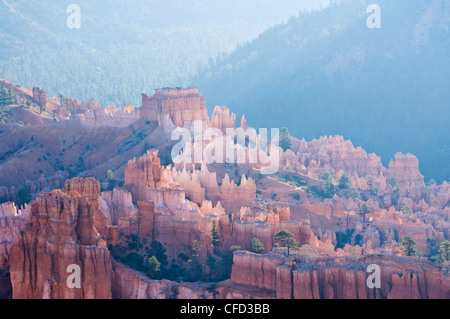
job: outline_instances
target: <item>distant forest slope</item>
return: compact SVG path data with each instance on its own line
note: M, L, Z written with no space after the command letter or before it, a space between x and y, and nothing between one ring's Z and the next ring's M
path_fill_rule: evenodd
M198 0L194 1L176 0L79 0L75 2L48 0L37 1L27 0L0 0L0 77L25 86L35 86L46 88L50 96L60 94L82 100L95 99L105 106L111 104L121 107L127 104L139 106L141 92L151 93L155 88L187 85L190 79L198 74L198 69L217 57L221 52L228 53L240 45L256 37L267 28L289 18L301 9L319 6L322 1L281 0L276 2L265 0ZM77 3L81 9L81 29L69 29L65 23L69 15L66 10L70 3Z
M385 166L397 151L410 152L418 156L421 164L420 168L427 180L433 178L440 182L450 178L450 2L442 0L425 1L391 0L378 0L381 10L381 29L368 29L366 22L370 14L365 11L373 1L344 1L319 12L298 15L287 23L271 28L249 44L242 47L203 71L193 83L198 84L201 94L205 95L209 104L227 105L239 116L245 112L249 124L255 127L288 127L292 135L309 139L317 138L323 135L343 135L355 144L381 155Z

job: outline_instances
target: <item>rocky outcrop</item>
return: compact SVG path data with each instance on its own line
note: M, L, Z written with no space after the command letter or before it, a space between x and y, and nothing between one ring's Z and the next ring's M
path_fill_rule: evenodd
M47 95L44 89L40 89L40 88L35 87L32 89L33 97L33 102L39 105L40 106L44 107L46 103L47 99Z
M252 207L254 205L254 201L256 197L256 185L253 179L242 176L240 186L236 185L234 181L230 181L229 177L230 176L226 175L223 180L220 189L220 200L224 208L228 209L227 210L235 212L244 206Z
M136 159L129 161L127 166L125 170L125 185L132 185L145 186L151 188L156 188L161 186L161 180L163 168L162 168L160 159L158 157L158 151L152 152L148 151L146 155L143 156L137 160Z
M150 97L145 94L142 95L142 116L147 119L158 121L162 127L166 114L175 126L192 128L193 122L194 120L202 121L204 125L209 126L209 120L205 103L205 97L199 95L197 88L185 89L168 89L158 89L152 97Z
M243 252L235 252L232 279L235 283L267 289L276 293L276 297L282 299L409 299L450 299L450 279L449 270L440 267L423 260L379 255L358 257L336 258L316 258L297 256L287 258L279 254L259 255ZM370 289L366 284L366 280L369 275L366 270L370 264L377 264L381 269L381 289Z
M423 175L419 172L419 161L415 155L409 154L405 155L401 153L396 153L393 160L391 160L389 164L389 168L387 171L387 178L395 178L401 186L402 185L408 186L411 184L415 184L424 185L424 179Z
M101 209L105 214L108 219L109 225L117 225L122 220L128 220L138 212L137 207L133 203L132 198L132 194L122 189L117 188L112 191L104 192L101 194L100 205Z
M10 249L19 232L25 227L29 220L29 207L19 210L13 203L9 202L7 203L0 204L0 299L11 298L12 296L12 288L9 270L10 264Z
M386 189L385 169L382 164L380 158L374 154L368 154L360 147L355 148L352 143L341 136L323 137L307 142L304 139L295 143L292 149L295 154L294 158L292 152L286 154L291 154L287 163L285 158L284 163L289 166L314 172L317 177L327 171L331 173L347 173L352 187L363 189L370 189L369 181L370 179L373 188L378 188L381 193Z
M116 262L113 263L114 277L114 284L113 297L120 299L210 299L226 299L232 297L231 285L231 281L227 281L218 283L181 283L165 280L153 280Z
M209 200L216 204L220 201L221 205L229 212L237 212L242 207L251 207L255 204L256 194L256 186L255 182L252 178L248 178L243 174L240 185L236 185L235 181L230 181L229 174L225 175L220 186L218 183L216 173L209 172L207 167L204 163L199 170L194 169L191 173L184 168L181 172L174 169L172 171L173 180L181 185L189 199L194 202L200 204L205 200Z
M120 127L127 127L133 123L141 118L141 110L137 109L133 106L129 105L125 106L123 110L122 110L112 105L105 108L103 108L100 106L93 108L89 109L85 112L80 115L81 123L86 126L91 127L105 126Z
M236 125L236 115L233 113L230 114L230 110L226 107L220 106L216 106L211 117L211 127L219 129L225 134L226 134L228 128L235 129Z
M120 299L182 299L186 300L215 299L271 299L276 296L269 290L244 285L234 284L231 280L215 283L192 283L176 282L165 280L153 280L116 262L113 262L114 280L114 284L113 297Z
M54 299L74 299L111 298L111 258L104 238L97 229L95 225L100 223L97 215L102 214L95 203L94 195L99 193L99 185L91 180L73 179L66 184L66 194L58 190L41 195L31 205L31 222L19 234L11 248L10 259L10 270L13 289L13 297L19 299L37 298ZM71 273L67 270L70 265L78 265L81 270L81 288L70 289L67 284L67 279Z

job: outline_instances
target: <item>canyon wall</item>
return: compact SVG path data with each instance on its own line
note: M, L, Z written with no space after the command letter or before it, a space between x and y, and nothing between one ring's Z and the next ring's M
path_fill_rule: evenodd
M443 269L426 261L415 259L390 256L371 256L339 258L323 258L291 257L287 258L278 254L258 255L245 252L235 252L232 276L233 283L264 288L276 293L277 299L436 299L450 299L450 275L448 269ZM367 268L370 264L375 264L381 267L381 289L371 289L366 286Z
M104 238L94 225L104 222L97 216L103 214L95 203L95 196L98 196L100 187L97 181L89 179L85 180L75 179L67 182L66 187L67 194L57 190L52 192L41 195L31 204L31 221L18 235L10 251L10 271L13 290L13 298L18 299L40 298L49 299L76 299L111 298L111 257ZM67 279L71 273L67 271L70 265L78 265L81 270L81 289L70 289L67 284Z
M153 96L150 97L145 94L142 95L142 116L147 119L158 121L162 127L164 122L164 118L167 114L171 121L175 126L192 128L193 121L197 120L202 121L205 126L209 126L209 118L207 112L205 101L205 97L199 95L197 88L185 89L168 89L158 89Z

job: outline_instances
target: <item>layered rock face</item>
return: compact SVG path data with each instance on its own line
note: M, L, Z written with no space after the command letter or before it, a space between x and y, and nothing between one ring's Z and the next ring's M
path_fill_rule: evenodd
M47 192L57 188L62 188L68 175L67 173L57 172L54 176L46 177L42 175L38 180L33 181L27 180L24 187L29 188L30 194L34 195L40 192ZM17 201L19 189L13 186L12 187L0 186L0 197L2 197L9 201Z
M276 297L280 299L406 299L450 299L450 277L448 270L442 269L428 262L415 259L402 258L390 256L366 256L358 258L318 258L294 257L286 258L278 254L258 255L245 252L235 252L232 276L233 283L264 288L276 293ZM368 276L367 267L373 264L378 265L381 269L381 289L371 289L367 286L366 281Z
M338 174L347 173L353 188L369 189L368 181L371 180L373 187L377 187L381 191L385 190L386 186L385 170L379 157L374 154L368 154L360 147L355 148L352 143L341 136L323 137L317 140L315 139L309 142L302 140L295 144L292 150L283 154L282 162L287 166L306 170L318 176L327 171Z
M236 115L233 113L230 114L230 110L227 108L222 106L216 106L213 112L211 119L211 127L219 129L225 134L226 134L228 128L234 129L236 126Z
M325 172L335 173L338 177L347 172L351 186L352 187L365 190L372 190L376 189L380 193L384 193L392 190L387 186L387 181L392 178L396 179L403 192L415 200L419 200L423 197L424 187L423 177L420 173L419 168L419 161L414 155L397 153L394 159L390 163L388 169L384 168L381 162L381 158L373 154L368 154L360 147L355 148L352 143L341 136L323 137L308 142L295 140L292 149L283 153L282 160L282 164L286 167L295 168L305 172L309 175L318 177Z
M149 152L138 160L130 161L125 171L125 188L129 190L132 195L133 202L136 202L139 208L138 212L132 216L133 220L140 225L139 232L150 240L156 240L165 244L169 258L176 258L180 253L189 254L193 240L199 241L203 248L201 257L205 259L207 254L211 252L210 238L212 221L216 221L221 228L228 229L228 218L220 203L214 206L210 201L206 201L203 197L200 205L186 199L186 195L181 185L174 181L170 168L161 167L157 152ZM128 233L125 221L118 231ZM132 226L132 231L136 231L136 227Z
M184 169L180 172L174 168L171 173L174 181L180 184L185 191L187 196L195 203L202 204L204 200L209 200L216 204L220 201L221 205L229 212L238 212L241 207L251 207L255 205L256 191L256 186L255 181L251 178L247 179L245 175L242 176L240 185L236 185L235 181L230 181L229 174L225 175L220 186L218 183L216 173L210 172L204 163L199 170L195 169L191 172Z
M10 261L9 263L10 255L10 249L19 232L25 227L29 220L29 209L28 207L20 211L14 204L9 202L9 203L0 204L0 299L10 298L12 294L12 287L9 273Z
M387 172L388 178L394 178L398 181L400 185L417 184L424 184L424 178L422 174L420 174L419 167L419 161L415 155L409 154L405 155L401 153L396 153L393 160L390 161L389 168Z
M264 203L255 208L256 185L253 179L242 176L240 186L231 181L226 173L221 186L217 184L216 173L210 173L205 164L200 169L190 172L184 169L179 171L161 166L156 152L150 152L138 160L130 161L125 171L125 186L131 193L134 201L139 205L139 211L133 218L139 218L141 224L140 233L147 237L165 244L168 256L176 258L180 253L188 254L193 240L199 241L203 247L202 258L212 253L211 238L212 222L216 220L218 227L218 233L223 244L220 250L227 252L232 245L238 245L249 249L251 239L255 237L260 239L268 250L272 249L274 231L286 228L293 231L297 240L301 243L318 245L317 240L310 228L297 222L290 223L290 212L288 207L270 206ZM127 233L125 221L120 231ZM136 232L135 227L131 229Z
M153 280L114 261L113 265L114 277L114 283L113 298L124 299L182 299L189 300L212 299L264 299L275 298L275 296L271 291L254 287L236 284L229 280L216 283L182 283L165 280Z
M112 191L108 192L104 192L101 194L100 205L101 209L105 214L108 219L109 225L117 225L124 220L128 220L137 213L138 209L133 203L131 193L121 189L116 188Z
M133 106L129 105L125 106L123 110L121 110L113 105L103 108L100 106L88 110L84 113L79 116L83 125L90 127L106 126L121 127L126 127L130 125L141 118L141 110L137 109Z
M29 208L25 208L24 210L18 210L14 203L8 202L9 203L0 204L0 269L5 270L9 268L9 264L10 248L16 236L25 226L29 220Z
M205 97L199 95L198 91L195 87L190 89L158 89L152 97L150 97L145 94L142 95L142 113L143 117L150 120L154 120L159 122L162 127L165 115L167 115L175 126L184 127L191 127L193 121L197 120L202 121L205 125L209 126L209 120L205 103Z
M133 185L146 186L150 188L155 188L160 185L162 173L161 161L158 157L158 152L148 152L147 154L137 160L136 159L129 161L127 166L125 170L125 185Z
M67 193L56 191L41 195L31 205L31 222L20 233L11 248L10 261L10 271L13 290L13 298L22 299L34 298L57 299L74 299L111 298L111 258L104 239L95 226L99 221L98 215L102 213L94 203L96 193L98 197L99 183L92 180L75 179L68 182L66 186ZM68 287L67 280L71 273L67 268L71 265L78 265L81 270L81 289L72 289Z

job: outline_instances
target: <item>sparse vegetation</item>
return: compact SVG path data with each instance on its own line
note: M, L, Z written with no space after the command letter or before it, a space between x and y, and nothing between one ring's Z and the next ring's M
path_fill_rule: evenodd
M348 198L357 199L361 199L361 196L359 192L355 189L354 189L349 193Z
M264 246L258 238L253 238L250 243L250 251L257 254L262 254L260 253L264 252L265 248Z
M442 242L440 246L439 253L439 259L441 262L445 262L450 261L450 241L446 240L447 241Z
M409 236L405 236L402 241L402 244L404 248L404 252L405 256L407 256L411 257L420 255L416 245L416 241L411 237Z
M288 184L292 187L294 188L298 188L306 185L306 182L298 176L294 174L285 174L280 173L273 175L273 178L277 179L277 180Z
M217 222L218 221L214 220L212 222L211 238L211 242L214 249L214 252L217 253L217 250L220 246L220 239Z
M360 208L358 214L359 215L363 217L363 223L366 223L366 215L371 213L371 209L369 207L365 202Z
M394 178L393 177L389 179L388 184L392 186L393 188L398 187L398 181Z
M280 245L287 248L287 254L289 257L290 253L290 250L297 250L299 249L297 241L295 239L293 234L289 231L285 230L281 230L274 235L274 241L278 243Z
M413 214L413 211L410 206L406 205L403 205L401 209L401 210L404 214L409 215Z
M322 190L323 196L326 198L332 198L336 193L336 186L335 186L333 177L329 172L325 172L327 173L322 174L320 178L324 181L325 181L325 184Z
M153 256L149 258L147 262L148 262L149 274L150 278L155 279L160 279L161 270L160 268L161 264L155 256Z
M391 196L391 200L392 206L398 206L400 198L401 198L401 192L399 188L397 187L392 191Z
M284 127L280 129L279 144L281 148L285 151L292 148L292 142L290 134L288 128Z
M114 174L112 170L110 169L108 169L106 173L106 177L108 185L107 191L112 191L116 185L117 181L114 176ZM83 160L83 164L84 166L84 162Z
M339 188L342 189L348 189L350 187L349 178L347 174L348 173L344 173L341 177L339 181Z

